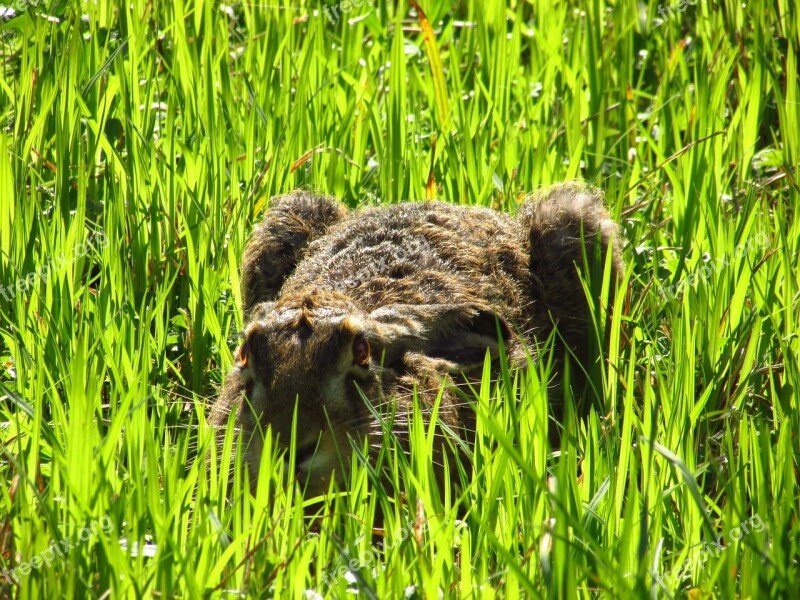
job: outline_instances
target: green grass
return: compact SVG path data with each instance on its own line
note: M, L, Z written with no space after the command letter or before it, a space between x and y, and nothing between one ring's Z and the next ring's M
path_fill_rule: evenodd
M0 285L15 287L0 298L0 597L265 597L350 597L348 588L365 597L640 597L785 597L799 590L800 318L798 167L800 163L800 19L791 0L697 3L660 11L656 0L551 2L419 1L433 30L426 43L421 21L407 2L366 1L332 24L316 2L254 3L176 2L84 3L47 0L0 22ZM435 489L427 430L414 426L412 456L400 456L389 439L381 460L402 493L388 493L365 465L354 470L349 493L328 498L314 521L305 517L301 495L281 482L283 460L267 458L254 496L238 477L228 504L226 479L201 459L213 451L204 417L226 370L241 326L238 265L248 233L272 195L303 186L342 197L351 207L429 197L514 211L523 193L545 184L579 177L601 187L623 228L628 271L606 333L611 341L592 377L592 415L579 419L567 404L564 441L556 453L547 444L546 365L522 375L504 370L502 383L477 390L478 439L465 493ZM371 534L377 510L383 514L384 536ZM59 556L51 542L75 546Z

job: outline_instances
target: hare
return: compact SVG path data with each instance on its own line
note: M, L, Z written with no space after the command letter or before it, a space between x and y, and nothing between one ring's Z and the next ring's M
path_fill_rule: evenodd
M379 415L391 413L395 430L403 431L417 393L418 405L429 412L444 381L445 385L438 419L469 441L475 413L457 392L459 383L479 381L487 351L496 359L501 339L513 364L526 364L525 347L531 352L556 329L565 350L583 361L587 351L589 311L579 272L599 241L601 257L611 256L613 276L619 279L622 269L616 237L618 229L603 207L602 193L579 184L562 184L526 198L515 218L489 209L436 202L404 203L350 211L336 199L299 191L274 199L262 222L256 227L244 253L242 275L243 308L247 324L243 340L209 419L214 426L225 426L232 412L244 440L244 460L253 483L257 479L266 428L270 425L279 445L288 449L295 409L297 414L296 474L309 495L326 492L332 476L342 484L353 451L352 441L379 447L385 428ZM444 443L437 451L437 462L445 459Z

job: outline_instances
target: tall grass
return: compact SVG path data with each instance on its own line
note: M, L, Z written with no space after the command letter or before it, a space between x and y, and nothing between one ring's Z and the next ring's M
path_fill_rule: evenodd
M366 0L331 23L320 3L98 2L14 3L19 14L0 18L0 420L0 597L344 597L355 591L366 597L782 597L800 587L798 455L800 424L798 219L800 144L800 20L790 0L659 5L655 1L483 2ZM595 339L610 339L591 378L595 392L566 402L561 447L549 447L546 360L523 373L508 372L476 390L477 438L472 464L460 466L464 489L437 489L431 468L431 431L419 418L412 428L413 454L406 458L388 436L379 467L392 475L395 491L386 491L373 466L357 461L348 490L314 505L285 483L283 459L268 441L257 490L217 469L206 417L241 328L238 266L247 234L272 195L301 186L338 195L352 206L431 198L514 211L525 191L576 177L604 189L611 212L623 225L627 271L610 319L598 312ZM576 402L592 405L588 418L574 411ZM224 454L237 442L230 431Z

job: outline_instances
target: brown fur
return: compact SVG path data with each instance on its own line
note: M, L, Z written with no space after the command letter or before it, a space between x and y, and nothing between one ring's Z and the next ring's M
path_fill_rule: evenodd
M513 363L525 364L524 346L532 350L552 332L554 322L563 341L581 360L586 356L588 308L577 270L584 264L582 238L590 261L598 238L603 257L611 244L614 276L619 277L622 266L613 239L617 229L603 207L601 193L577 184L564 184L527 198L517 218L487 209L434 202L398 204L349 212L335 199L298 192L277 198L249 242L243 260L243 306L248 322L244 342L211 415L211 423L222 427L232 411L246 441L245 461L255 482L260 462L263 433L270 425L282 447L288 447L295 404L297 409L297 474L312 494L324 491L334 470L340 482L350 460L352 438L369 441L371 448L380 445L384 429L363 401L362 393L378 412L395 414L395 429L402 432L410 415L415 388L424 412L429 413L444 378L447 383L440 409L440 420L469 440L475 413L458 397L457 383L478 382L487 348L493 358L498 355L498 327ZM445 452L439 447L436 460L444 460Z

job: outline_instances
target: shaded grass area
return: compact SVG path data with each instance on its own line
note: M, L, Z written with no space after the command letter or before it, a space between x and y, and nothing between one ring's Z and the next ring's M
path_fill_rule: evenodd
M419 2L365 2L331 21L319 3L113 3L42 3L0 20L0 477L0 597L198 597L344 595L484 598L541 596L780 597L800 587L798 341L800 105L798 79L800 20L789 0L660 5L640 2ZM548 445L547 364L484 383L476 398L478 436L472 465L464 466L465 491L437 490L431 467L430 431L416 423L411 458L398 454L389 436L380 461L399 493L388 493L368 465L354 469L349 493L327 498L314 521L306 518L298 491L282 482L285 465L268 443L256 494L237 475L229 504L227 477L202 459L214 451L204 415L231 360L241 322L238 265L247 235L273 195L301 186L341 196L351 207L430 197L514 212L525 193L548 183L583 178L604 190L612 213L622 224L628 270L609 322L599 309L591 341L599 361L589 374L595 392L566 402L560 449ZM591 415L578 419L574 400L592 405ZM383 514L382 535L373 535L376 508Z

